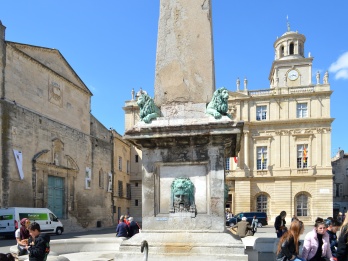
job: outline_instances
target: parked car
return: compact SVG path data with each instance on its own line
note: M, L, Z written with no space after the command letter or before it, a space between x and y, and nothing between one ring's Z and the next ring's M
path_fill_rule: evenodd
M232 226L236 224L243 219L242 218L242 217L246 217L249 224L251 224L252 220L255 215L258 220L258 227L262 227L263 226L268 225L268 221L267 214L264 212L242 212L227 220L226 221L226 226Z

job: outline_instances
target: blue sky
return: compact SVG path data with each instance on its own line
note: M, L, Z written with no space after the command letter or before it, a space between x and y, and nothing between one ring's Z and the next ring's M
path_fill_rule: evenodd
M124 113L122 108L126 100L130 100L132 87L137 91L141 87L153 97L158 17L159 13L159 0L133 0L69 1L21 0L17 1L2 1L0 8L0 19L7 28L5 40L58 49L93 93L92 102L92 112L107 128L111 127L117 130L120 134L124 134ZM327 70L331 71L329 81L334 92L331 97L331 115L335 120L332 125L332 155L340 148L348 151L346 103L348 96L348 28L348 1L311 1L295 0L291 1L227 0L213 0L213 23L216 81L216 87L222 86L234 91L236 78L248 77L248 88L252 90L269 88L268 76L274 57L273 42L286 31L286 19L288 15L291 29L306 35L305 56L310 52L313 58L313 73L319 70L322 74Z

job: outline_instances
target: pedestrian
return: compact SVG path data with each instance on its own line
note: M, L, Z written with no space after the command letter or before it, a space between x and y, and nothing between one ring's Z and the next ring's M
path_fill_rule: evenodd
M31 237L28 240L28 246L26 246L27 249L29 253L29 261L46 261L47 259L47 255L49 254L50 250L50 236L47 234L42 234L41 231L40 226L38 223L34 222L28 226L29 232Z
M325 223L322 218L318 217L315 222L314 229L305 236L304 244L302 252L302 258L309 261L334 261L331 251L330 246L329 235L330 234L326 233L327 228Z
M288 260L295 261L305 261L305 259L303 259L298 256L299 254L299 246L300 244L299 239L300 235L304 233L304 227L303 222L298 220L295 220L291 223L290 228L287 232L283 234L279 241L277 251L277 261L284 261Z
M124 216L121 216L119 222L118 226L117 224L116 233L116 237L123 237L127 238L129 233L129 229L127 224L124 221Z
M251 221L252 234L254 235L257 231L258 224L258 220L255 215L254 217L253 215L252 223Z
M340 234L338 238L338 244L337 248L336 255L338 261L348 261L348 245L347 247L348 239L348 218L346 218L343 223L340 230Z
M339 212L338 217L337 215L337 219L340 223L341 222L345 221L343 219L342 212Z
M333 258L337 256L337 247L338 245L337 236L336 234L339 229L341 225L341 223L336 220L332 220L328 219L326 221L327 228L327 232L329 236L330 247L332 254Z
M5 253L0 253L0 261L15 261L15 259L12 255L11 253L3 254Z
M26 247L28 244L28 239L30 236L28 228L30 224L30 220L26 218L22 218L20 222L21 227L16 230L15 232L15 236L17 243L18 252L18 256L24 255L28 254Z
M124 221L129 227L129 223L130 223L128 219L129 217L130 216L126 215L124 217Z
M280 213L281 214L276 217L274 225L276 231L277 237L278 238L279 238L287 231L286 224L286 219L285 221L286 215L287 213L285 211L281 211Z
M140 227L139 227L138 223L133 220L133 217L129 217L129 219L128 219L130 223L129 222L128 228L129 226L129 232L128 236L131 237L138 233L139 233L139 231Z
M247 236L251 234L249 233L252 229L248 222L246 217L242 217L242 220L235 225L230 229L235 230L233 229L237 228L237 230L236 234L243 238Z

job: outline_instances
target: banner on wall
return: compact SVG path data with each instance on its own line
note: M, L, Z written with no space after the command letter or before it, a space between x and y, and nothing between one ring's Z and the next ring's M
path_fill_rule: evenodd
M112 173L108 173L108 192L112 192Z
M16 163L18 170L21 181L22 180L24 179L24 175L22 167L22 152L17 150L13 149L14 154L16 162Z

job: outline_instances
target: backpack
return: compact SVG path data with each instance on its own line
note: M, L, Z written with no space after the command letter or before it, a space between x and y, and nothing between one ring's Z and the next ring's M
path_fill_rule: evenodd
M46 261L47 259L48 254L50 253L50 246L49 242L46 242L45 255L43 261Z

